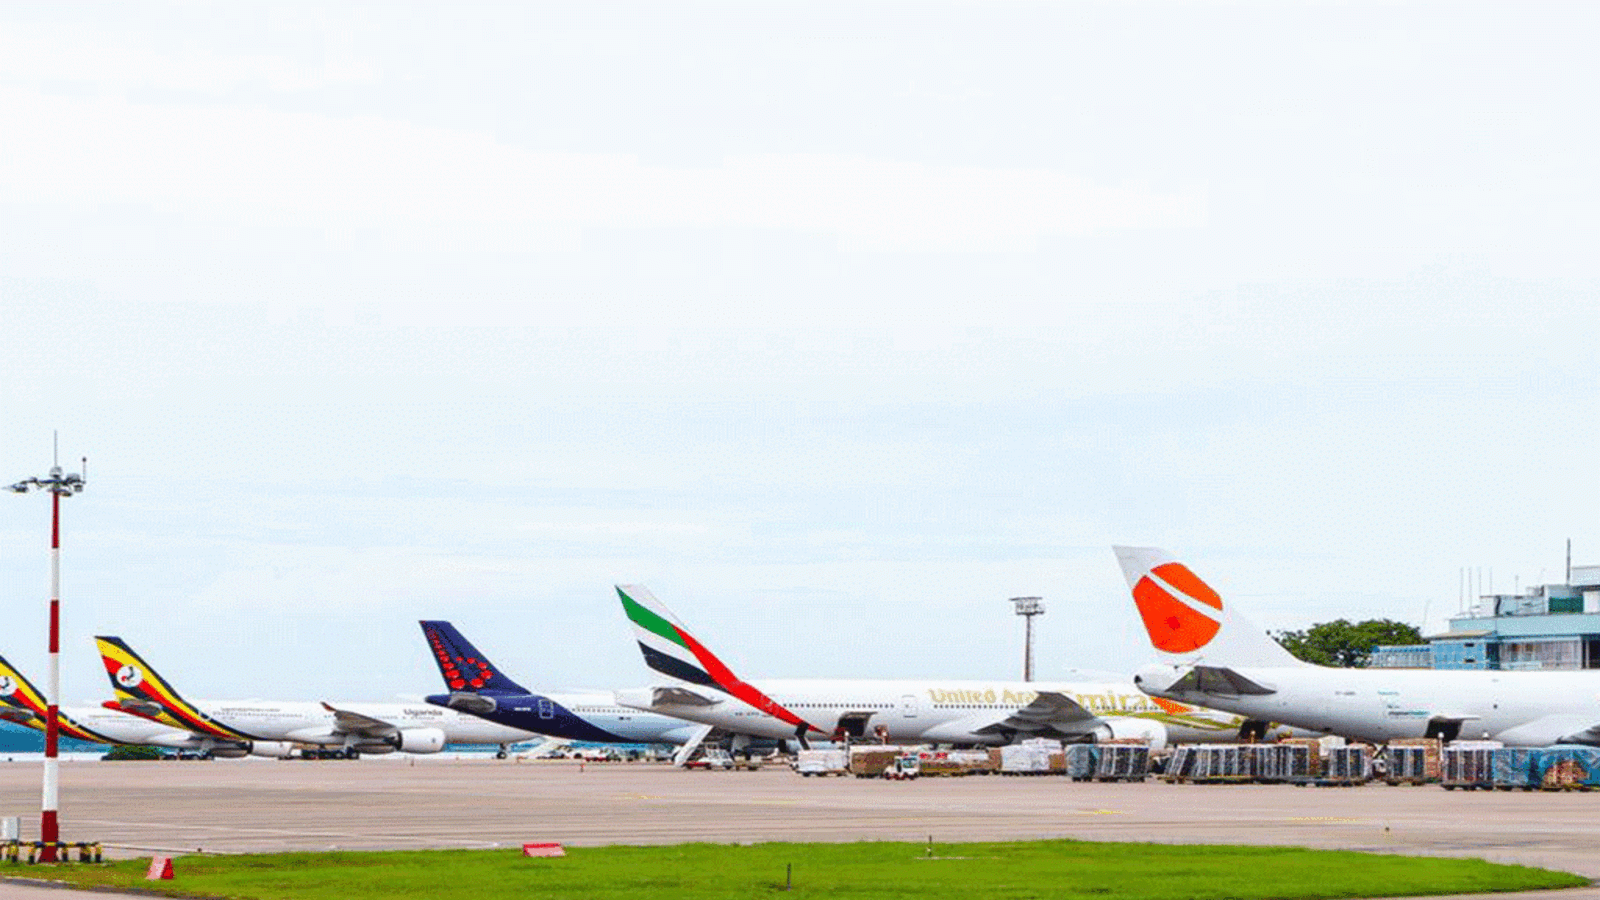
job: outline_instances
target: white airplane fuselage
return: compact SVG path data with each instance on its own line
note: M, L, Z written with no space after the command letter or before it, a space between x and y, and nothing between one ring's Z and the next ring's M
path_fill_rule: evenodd
M881 737L890 743L951 743L1000 745L1032 736L1024 730L994 726L1009 715L1025 708L1043 691L1065 695L1096 718L1083 722L1067 739L1146 737L1158 742L1229 741L1237 736L1242 717L1168 703L1164 706L1128 683L960 681L950 680L777 680L750 681L753 687L805 722L807 739L826 740L847 722L864 738ZM797 726L773 713L709 688L687 686L693 692L716 701L708 705L695 702L660 702L674 693L669 689L644 688L616 692L618 704L651 711L746 734L782 740L797 738Z
M1279 667L1231 666L1227 668L1271 693L1231 693L1213 690L1171 690L1171 686L1192 668L1186 665L1156 664L1141 669L1134 680L1144 691L1159 696L1354 739L1376 742L1441 734L1462 739L1493 739L1512 746L1542 746L1573 740L1595 744L1594 736L1584 739L1582 732L1600 726L1600 671L1529 671L1350 669L1315 666Z
M216 701L198 700L193 704L219 725L263 739L335 746L361 741L338 726L335 713L319 703L298 701ZM534 733L497 724L478 717L424 703L336 703L334 707L386 722L400 730L435 729L442 732L445 743L500 744L542 739Z
M154 746L179 749L204 749L214 745L211 739L133 715L95 707L70 707L59 710L60 715L87 730L118 744Z

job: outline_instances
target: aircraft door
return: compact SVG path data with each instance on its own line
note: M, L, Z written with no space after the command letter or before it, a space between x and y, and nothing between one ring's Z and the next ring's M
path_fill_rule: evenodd
M554 704L548 699L542 698L537 701L538 715L541 720L551 720L555 718Z
M903 718L912 719L918 716L915 694L904 694L901 699L901 707Z

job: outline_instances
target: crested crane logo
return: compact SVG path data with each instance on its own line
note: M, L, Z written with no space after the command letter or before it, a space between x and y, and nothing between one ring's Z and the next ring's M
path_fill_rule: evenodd
M143 683L144 675L140 668L130 663L121 667L117 672L115 677L118 684L125 688L132 689Z
M8 697L14 694L17 688L17 682L10 675L0 675L0 697Z

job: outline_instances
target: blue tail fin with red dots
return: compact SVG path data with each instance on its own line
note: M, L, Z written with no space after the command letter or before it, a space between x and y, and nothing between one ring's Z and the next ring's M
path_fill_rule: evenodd
M443 679L449 690L457 692L529 694L527 690L512 679L504 675L448 621L424 621L420 624Z

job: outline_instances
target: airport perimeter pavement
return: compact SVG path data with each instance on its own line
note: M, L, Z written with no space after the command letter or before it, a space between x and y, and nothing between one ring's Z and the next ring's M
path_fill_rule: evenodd
M137 856L157 852L238 852L296 850L508 847L531 841L559 841L572 846L712 842L903 840L940 842L1068 837L1091 840L1292 845L1425 855L1465 856L1550 867L1600 879L1600 793L1448 791L1436 786L1329 788L1283 786L1078 783L1058 777L925 778L914 782L802 777L784 768L720 772L676 770L660 764L391 757L353 761L74 762L61 765L63 840L101 840L113 856ZM37 835L40 769L38 763L0 763L0 816L22 816L24 840ZM0 898L45 896L66 900L63 894L0 885ZM1600 890L1587 888L1561 896L1600 900Z

